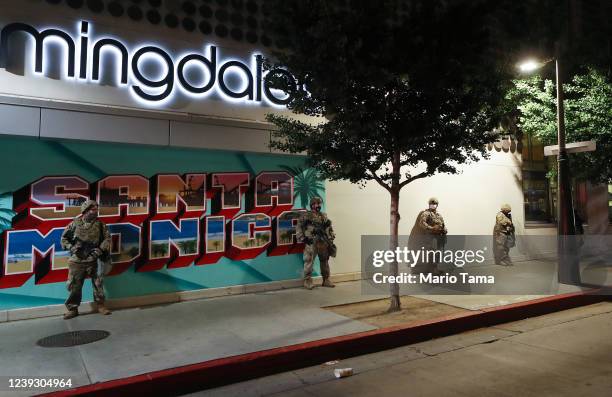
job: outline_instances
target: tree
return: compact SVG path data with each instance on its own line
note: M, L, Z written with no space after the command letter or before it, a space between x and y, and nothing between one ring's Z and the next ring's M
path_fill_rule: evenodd
M279 67L288 69L297 81L277 73L268 78L270 84L290 94L288 108L296 113L320 117L321 123L308 123L292 117L270 114L266 118L277 126L271 147L292 153L307 152L309 165L317 169L324 178L362 184L374 180L390 193L390 249L394 251L398 244L399 201L401 188L414 181L439 173L458 173L457 165L486 157L485 145L499 138L494 130L501 120L499 108L509 81L509 63L500 57L511 53L509 48L499 51L491 25L495 25L496 2L473 0L356 1L346 2L331 2L323 0L306 0L297 2L267 1L271 28L277 32L287 50L274 52L274 60L268 60L268 68ZM392 284L390 311L400 310L399 286ZM390 274L398 274L398 263L390 263Z
M573 176L597 183L612 184L612 84L609 75L592 68L587 68L583 72L574 76L570 82L563 85L565 97L566 138L568 142L595 140L597 144L597 151L587 152L571 155L571 169ZM536 137L545 144L557 144L556 97L556 88L553 82L537 75L528 78L514 81L514 87L508 94L509 102L519 110L517 126L521 132ZM556 173L552 170L551 177Z

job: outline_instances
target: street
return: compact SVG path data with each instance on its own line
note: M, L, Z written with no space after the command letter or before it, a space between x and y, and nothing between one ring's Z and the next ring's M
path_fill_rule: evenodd
M464 333L390 350L343 360L335 364L324 364L195 393L188 396L329 396L390 396L399 395L422 396L603 396L612 395L612 341L610 330L612 326L612 302L604 302L592 305ZM340 379L334 378L334 368L353 368L354 376Z

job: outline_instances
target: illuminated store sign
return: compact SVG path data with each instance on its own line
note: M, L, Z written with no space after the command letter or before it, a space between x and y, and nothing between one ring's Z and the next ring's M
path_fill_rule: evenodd
M137 272L147 272L161 269L214 264L224 257L234 260L254 259L263 253L273 256L302 252L304 246L296 241L296 222L303 209L294 209L294 177L288 173L272 171L253 175L243 172L172 174L158 174L149 179L139 175L109 175L91 184L79 176L45 176L13 193L13 208L17 214L13 219L12 228L3 232L1 240L2 262L0 269L0 289L20 287L34 275L36 284L63 282L67 279L69 253L61 245L61 236L65 228L80 212L80 204L92 197L99 202L99 218L108 225L112 237L111 256L113 267L111 275L120 274L133 267Z
M15 44L16 33L27 34L35 43L29 56L34 62L34 73L42 75L49 66L47 45L51 42L62 45L64 57L60 62L67 79L84 82L99 83L101 75L110 73L119 87L127 87L134 98L151 106L159 106L174 96L178 90L196 100L205 98L214 92L226 100L259 103L263 102L273 106L285 106L290 100L289 95L269 87L269 80L273 77L286 79L290 84L295 84L295 79L287 70L277 68L267 71L263 71L263 56L254 53L248 63L235 59L222 57L218 47L213 45L207 46L202 53L191 53L175 56L159 46L151 44L130 48L122 41L111 37L90 37L90 23L82 20L76 36L56 28L37 29L30 25L22 23L12 23L4 26L0 33L0 68L8 68L11 64L11 46ZM118 67L113 70L101 70L105 57L113 57ZM152 64L162 72L153 77L146 67ZM202 77L197 82L191 77L194 73Z

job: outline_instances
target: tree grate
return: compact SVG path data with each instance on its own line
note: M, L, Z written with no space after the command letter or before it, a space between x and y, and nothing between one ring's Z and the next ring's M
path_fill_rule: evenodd
M99 330L81 330L79 331L73 331L54 335L43 338L37 341L37 345L43 347L70 347L92 343L107 338L110 334L110 332Z

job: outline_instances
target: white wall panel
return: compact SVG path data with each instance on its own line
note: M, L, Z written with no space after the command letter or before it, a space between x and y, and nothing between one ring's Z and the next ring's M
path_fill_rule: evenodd
M169 121L161 120L107 115L47 109L42 109L41 120L41 137L46 137L128 143L156 145L168 145L169 139Z
M202 124L182 122L171 122L170 126L170 146L218 149L259 152L271 152L268 146L270 137L269 131L264 130Z
M35 136L39 136L40 109L32 107L19 106L0 104L0 134Z
M513 209L513 218L518 234L535 234L524 229L524 215L520 157L518 153L493 152L489 160L482 160L476 163L460 166L461 173L453 175L441 174L414 181L401 190L399 209L401 217L399 225L399 235L408 236L419 212L427 208L429 198L435 195L439 200L439 210L451 235L492 235L496 215L502 204L509 203ZM338 256L332 260L332 272L352 272L360 270L361 256L361 235L390 235L390 194L375 182L368 182L364 188L346 181L326 182L326 210L333 223L338 249ZM405 240L400 240L400 244L406 244Z

